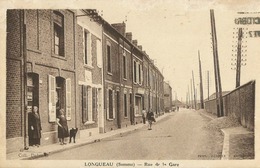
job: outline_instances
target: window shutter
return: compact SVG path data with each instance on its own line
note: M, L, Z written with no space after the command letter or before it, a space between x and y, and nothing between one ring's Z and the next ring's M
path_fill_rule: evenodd
M142 64L140 68L141 68L141 82L140 82L142 85L143 81L143 69Z
M84 124L87 120L87 87L83 85L82 86L82 121Z
M112 92L112 97L113 101L112 99L113 103L112 101L113 107L113 119L115 119L115 100L114 89Z
M106 102L107 106L106 104L107 114L107 119L109 119L109 89L107 89L107 95L106 93L107 97L107 104Z
M137 63L136 68L136 77L137 75L136 79L138 79L136 81L139 85L140 81L140 75L139 77L140 72L138 71L140 71L139 67L139 63Z
M55 122L56 120L56 100L55 102L56 98L56 93L55 89L56 87L55 82L56 84L55 79L55 77L51 75L48 76L49 92L49 122Z
M102 68L102 54L101 41L100 40L96 40L97 47L96 45L97 49L97 66L100 68Z
M66 80L66 116L67 120L71 120L71 79L69 78L67 79Z

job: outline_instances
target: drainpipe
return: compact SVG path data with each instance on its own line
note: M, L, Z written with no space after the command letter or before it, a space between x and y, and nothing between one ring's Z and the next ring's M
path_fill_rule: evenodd
M26 17L25 10L21 10L21 29L22 47L22 59L23 71L24 89L24 107L23 111L24 117L24 149L27 150L29 149L27 145L28 143L28 136L27 138L28 133L27 131L28 125L27 120L28 122L27 107L27 51L26 34Z
M122 108L121 104L122 102L121 103L122 98L121 100L122 95L121 97L122 93L122 85L121 87L122 82L122 78L121 71L122 71L121 66L121 60L120 45L120 39L121 39L119 36L118 41L118 57L119 73L119 95L116 96L119 96L119 107L116 107L120 109L117 109L118 114L117 118L118 117L117 121L118 125L118 128L121 128L121 110L122 112L121 108L122 110L121 106Z
M134 46L131 46L131 61L132 75L131 73L132 77L132 95L131 99L132 97L131 103L132 101L132 106L131 117L132 115L131 120L131 124L134 125L135 125L135 111L133 110L135 110L134 106L135 108L134 95L135 97L134 90L134 76L133 65L134 67L133 62L133 54Z

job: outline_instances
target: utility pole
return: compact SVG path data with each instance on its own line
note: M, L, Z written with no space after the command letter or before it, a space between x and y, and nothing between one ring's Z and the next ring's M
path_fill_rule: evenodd
M204 105L203 90L203 85L202 81L203 83L202 77L202 73L201 62L200 57L200 53L198 50L199 63L199 67L200 81L200 101L201 107L200 105L201 109L204 109Z
M217 40L215 24L214 12L215 11L211 9L210 11L211 23L212 38L213 48L214 66L215 76L216 94L217 111L218 117L224 116L223 115L223 104L222 93L221 80L219 68L218 52L217 47Z
M194 76L193 69L192 72L193 84L194 98L194 105L196 111L196 102L195 89Z
M209 71L207 71L207 81L208 89L207 87L208 91L208 101L209 99Z
M190 79L190 82L191 86L190 84L191 90L191 107L193 108L194 107L193 104L193 97L192 84L192 79Z
M188 86L188 106L190 106L190 98L189 85Z
M238 39L237 54L237 58L236 73L236 88L240 86L240 82L241 68L241 49L242 33L242 28L239 28L238 35Z

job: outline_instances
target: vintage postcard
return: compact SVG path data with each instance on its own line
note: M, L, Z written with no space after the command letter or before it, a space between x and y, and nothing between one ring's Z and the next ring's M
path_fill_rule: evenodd
M51 1L1 0L1 7L1 79L0 85L1 89L1 156L0 167L78 167L82 168L103 167L163 168L170 167L259 167L259 124L258 104L259 94L258 79L260 72L259 64L260 48L260 2L253 0L230 1L216 0L189 0L183 1L157 0L84 0L57 0Z

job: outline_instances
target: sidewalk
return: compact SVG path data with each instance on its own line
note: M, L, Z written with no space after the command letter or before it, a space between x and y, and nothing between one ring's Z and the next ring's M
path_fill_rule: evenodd
M254 159L254 132L249 131L245 128L241 126L231 126L229 127L220 129L224 136L222 155L221 160L235 160L250 159ZM220 119L218 117L206 112L205 110L199 110L200 114L212 120L216 119Z
M224 141L222 155L222 160L237 160L250 159L254 159L254 132L249 131L245 128L241 126L239 127L234 127L222 129L221 130L224 134Z
M17 152L6 154L6 159L9 160L29 160L37 158L46 156L63 151L93 143L99 142L103 139L117 135L120 135L125 133L129 133L136 130L141 128L147 126L147 124L143 124L142 123L135 125L131 125L126 128L119 129L115 130L105 133L89 137L86 139L76 139L76 143L69 143L65 145L59 145L59 143L48 145L37 147L32 147L28 150L20 151L22 152ZM173 113L173 112L169 113L164 113L164 115L159 116L156 119L157 122Z

